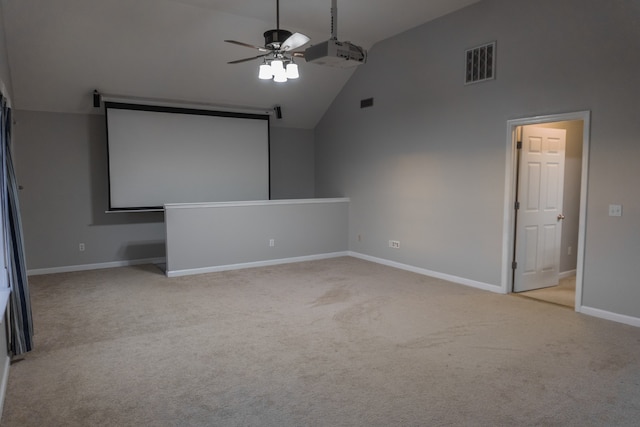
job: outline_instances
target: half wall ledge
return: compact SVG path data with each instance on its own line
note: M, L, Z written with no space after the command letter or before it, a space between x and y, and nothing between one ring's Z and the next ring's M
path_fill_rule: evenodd
M195 274L222 269L235 265L255 265L276 263L280 260L323 257L348 252L348 198L269 200L207 203L171 204L165 205L167 276Z

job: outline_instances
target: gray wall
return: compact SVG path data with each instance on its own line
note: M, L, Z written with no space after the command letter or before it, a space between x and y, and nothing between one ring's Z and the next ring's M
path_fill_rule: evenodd
M272 127L270 137L271 171L271 199L290 199L311 198L315 196L314 142L313 130L308 130Z
M4 20L4 15L2 10L2 6L0 4L0 80L4 83L6 88L8 92L5 96L11 96L12 89L11 86L11 79L9 67L8 52L7 54L6 40Z
M231 266L302 257L312 257L347 252L348 199L321 201L277 201L254 204L241 204L180 207L167 207L166 213L167 241L167 275L192 274L227 269ZM272 238L275 246L269 245Z
M584 274L583 305L640 318L640 262L640 199L638 195L640 146L637 139L640 134L640 85L636 84L640 69L640 2L629 0L606 2L595 0L487 0L377 44L371 49L368 63L359 68L316 128L316 197L350 196L350 250L460 277L496 285L500 285L506 154L506 124L509 119L587 110L592 110L585 269ZM492 40L497 40L497 80L473 85L463 86L464 50ZM609 203L623 204L623 218L608 218ZM374 96L374 107L360 110L359 100ZM388 239L401 240L401 249L388 249Z
M28 270L51 269L72 266L165 257L165 234L163 213L104 213L108 206L107 158L104 116L24 111L19 109L15 114L14 138L16 167L19 184L23 187L20 193L21 210L24 229ZM313 191L313 147L311 132L279 129L271 135L272 153L272 193L284 197L312 197ZM85 243L85 252L79 252L79 243Z
M14 140L16 170L20 191L21 214L23 221L27 266L29 270L160 257L165 257L163 213L105 213L108 207L107 161L106 136L103 116L91 115L31 112L18 110L15 114ZM85 252L79 252L79 243L85 243Z

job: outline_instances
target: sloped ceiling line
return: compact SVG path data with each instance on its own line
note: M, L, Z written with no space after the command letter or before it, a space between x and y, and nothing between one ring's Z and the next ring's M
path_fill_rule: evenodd
M275 1L250 0L101 0L0 0L4 16L8 58L12 79L14 105L17 109L71 113L95 113L91 98L93 89L140 98L184 100L188 102L238 106L264 106L281 105L287 114L273 125L294 128L313 129L354 71L337 69L299 61L301 79L281 84L257 79L259 60L229 66L228 61L251 56L251 49L224 43L225 38L253 44L263 43L262 33L275 25ZM474 0L396 0L392 2L372 2L368 0L338 1L340 21L339 38L369 48L377 42L478 1ZM330 37L330 0L280 0L281 27L306 34L316 43Z

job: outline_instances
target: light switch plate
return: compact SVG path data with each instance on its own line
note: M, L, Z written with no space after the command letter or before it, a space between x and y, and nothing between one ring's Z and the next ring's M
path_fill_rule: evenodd
M618 205L610 204L609 207L609 216L616 217L621 217L622 215L622 205Z

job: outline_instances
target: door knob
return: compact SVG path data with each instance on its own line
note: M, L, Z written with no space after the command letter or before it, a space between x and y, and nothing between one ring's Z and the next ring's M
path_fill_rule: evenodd
M557 219L558 221L563 220L565 219L565 215L563 214L559 214L557 217Z

